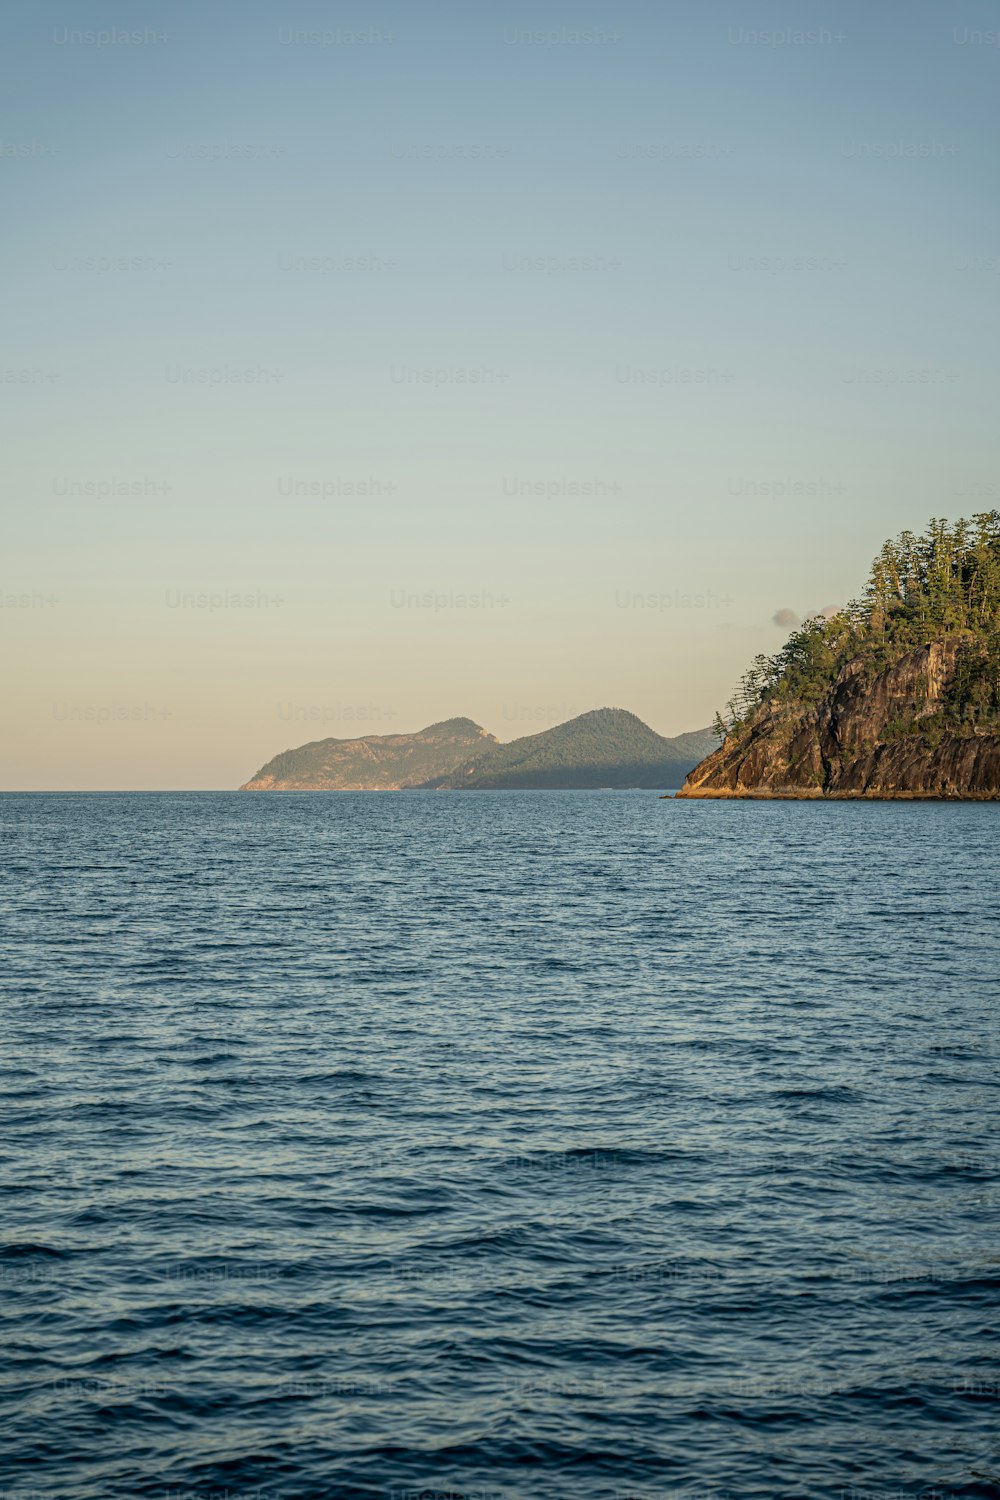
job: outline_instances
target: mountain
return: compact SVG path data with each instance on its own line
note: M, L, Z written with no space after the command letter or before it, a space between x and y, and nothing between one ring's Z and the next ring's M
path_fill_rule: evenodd
M240 790L393 790L425 785L429 778L442 776L485 746L495 744L495 738L469 718L456 718L429 726L413 734L371 735L349 740L328 738L282 752L261 768Z
M831 617L808 620L774 658L758 657L728 708L724 743L690 772L680 797L1000 798L1000 512L990 512L953 525L935 519L921 538L907 532L885 546L873 565L863 598Z
M681 737L687 744L658 735L635 715L621 709L601 708L545 731L485 749L432 784L445 789L634 788L661 788L679 785L699 753L718 742L709 730Z
M453 719L409 735L373 735L353 740L326 739L282 752L258 771L240 790L515 789L638 787L663 789L679 785L698 758L719 742L709 729L670 739L658 735L634 715L623 710L601 708L554 728L504 744L467 718Z

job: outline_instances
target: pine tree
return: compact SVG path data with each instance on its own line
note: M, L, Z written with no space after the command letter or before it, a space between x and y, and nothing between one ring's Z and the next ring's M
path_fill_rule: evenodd
M976 714L1000 712L1000 511L993 510L953 524L938 516L931 519L922 537L905 530L896 539L886 541L872 565L863 594L830 620L814 616L792 633L776 656L757 655L727 707L729 733L746 723L765 700L810 701L820 697L848 661L861 656L879 670L910 648L945 633L968 632L970 638L941 713L972 724Z

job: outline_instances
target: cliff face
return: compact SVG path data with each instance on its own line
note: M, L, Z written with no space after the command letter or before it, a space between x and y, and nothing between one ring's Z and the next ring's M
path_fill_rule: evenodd
M690 773L678 797L741 797L1000 798L1000 734L978 730L963 734L920 733L920 721L933 717L954 671L962 636L946 636L911 650L869 682L862 661L849 661L820 702L808 706L770 702L761 706L748 725L731 736ZM900 724L911 725L911 732L899 733Z

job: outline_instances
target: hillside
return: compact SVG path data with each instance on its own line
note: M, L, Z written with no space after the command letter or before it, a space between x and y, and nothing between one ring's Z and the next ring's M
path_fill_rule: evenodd
M719 742L711 730L703 730L670 739L658 735L634 715L623 710L601 709L540 733L503 744L469 719L453 719L410 735L368 736L353 740L326 739L284 751L261 768L241 790L522 789L628 787L665 788L679 786L698 758Z
M862 598L831 618L809 620L774 658L758 657L718 723L725 742L690 773L679 797L923 797L993 799L1000 797L1000 513L992 512L953 525L935 519L921 538L907 532L885 545L873 566Z
M633 713L604 707L545 731L487 749L435 783L444 789L519 789L628 787L661 788L679 785L700 751L717 742L709 730L681 737L685 744L658 735Z
M413 734L371 735L349 740L329 738L281 752L259 770L240 790L393 790L424 785L430 778L442 776L487 744L496 744L494 737L468 718L457 718L432 725Z

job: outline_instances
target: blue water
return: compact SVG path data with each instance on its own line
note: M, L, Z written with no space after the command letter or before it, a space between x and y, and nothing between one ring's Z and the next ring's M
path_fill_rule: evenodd
M630 1497L1000 1496L997 963L1000 807L969 804L676 803L640 793L13 795L2 798L2 1091L3 1492L39 1497L441 1497L608 1500Z

